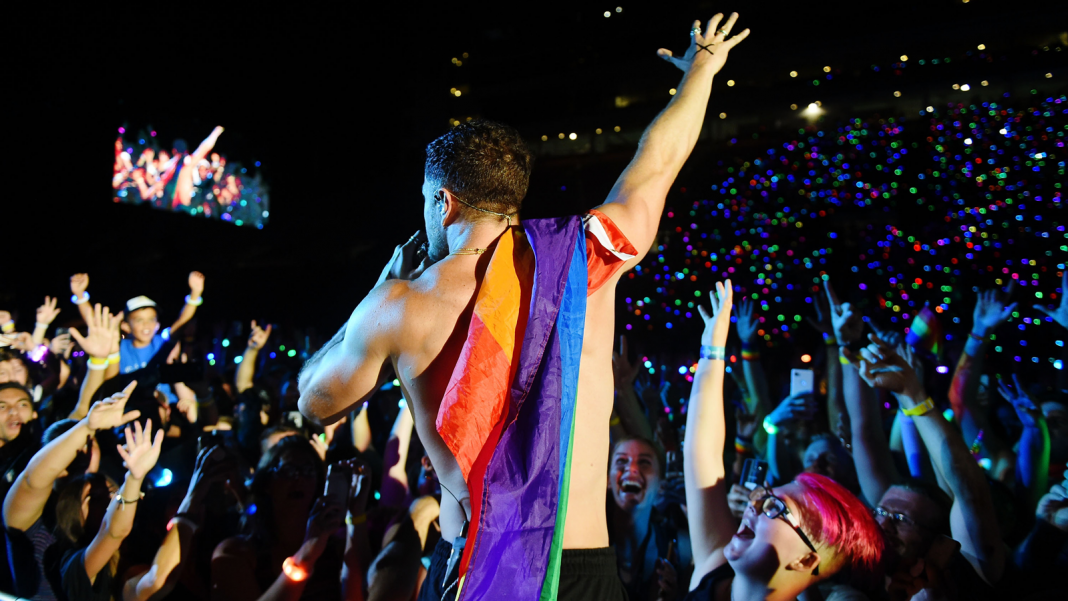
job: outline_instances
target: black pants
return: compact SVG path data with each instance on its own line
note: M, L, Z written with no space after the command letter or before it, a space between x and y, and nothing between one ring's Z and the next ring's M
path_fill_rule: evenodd
M560 581L557 598L561 601L627 601L627 595L618 575L617 561L614 548L566 550L562 552ZM445 572L452 545L444 540L439 540L432 555L430 568L419 595L418 601L443 601L454 601L456 592L455 574L450 574L448 586L445 585Z

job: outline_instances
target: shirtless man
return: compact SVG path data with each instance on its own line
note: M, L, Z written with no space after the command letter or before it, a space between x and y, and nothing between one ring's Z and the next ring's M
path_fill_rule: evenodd
M323 424L335 422L376 390L386 363L391 362L414 414L415 427L447 494L441 502L442 540L453 541L471 513L471 502L459 466L434 427L438 409L467 335L472 307L486 268L486 257L469 251L491 248L508 226L502 216L517 214L529 180L530 157L514 130L484 121L476 126L462 125L430 145L423 191L428 248L426 258L420 262L418 235L398 249L378 284L357 307L342 330L307 363L300 379L300 409L306 417ZM570 480L570 503L567 507L562 547L566 550L597 550L609 546L604 500L609 450L609 422L613 404L612 353L615 312L615 284L620 276L639 262L654 241L667 192L698 139L715 74L723 67L729 50L748 35L748 29L726 40L738 14L733 14L719 30L723 15L712 17L703 36L700 21L693 24L689 49L681 58L662 48L657 54L685 71L677 93L645 132L636 155L598 210L612 222L639 252L588 298L580 365ZM585 598L614 598L607 594L584 592Z
M202 183L207 177L210 172L210 163L207 162L206 157L213 148L218 138L225 129L218 125L209 136L203 140L194 153L184 159L184 163L178 174L173 202L173 208L186 207L191 204L194 188Z

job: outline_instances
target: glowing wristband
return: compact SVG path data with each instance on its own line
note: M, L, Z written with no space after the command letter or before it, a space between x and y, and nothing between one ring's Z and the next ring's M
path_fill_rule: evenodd
M771 423L767 417L763 421L763 427L769 435L775 435L779 432L779 428L775 424Z
M98 364L88 363L87 368L92 371L101 371L107 369L107 364Z
M286 577L295 582L300 582L306 580L309 575L305 569L296 563L292 557L287 557L284 561L282 566L283 572L286 576Z
M837 339L832 334L823 333L823 337L825 345L837 345Z
M202 305L204 301L203 297L200 297L195 301L192 300L190 295L186 295L185 300L186 304L192 305L198 307Z
M50 324L48 324L40 322L35 322L35 328L38 329L46 329L48 328Z
M347 515L345 519L345 524L353 526L360 525L366 523L367 519L366 513L354 518L350 515Z
M911 417L923 415L925 414L934 408L934 403L931 397L928 397L924 402L910 409L903 409L902 413L907 416Z
M717 360L724 361L726 357L725 347L721 346L701 345L700 350L700 356L702 359Z
M76 294L72 294L71 302L75 304L83 304L89 302L90 296L88 292L89 291L85 291L80 299Z
M3 332L7 333L11 332L15 330L15 323L12 321L8 321L0 326Z
M745 361L754 361L760 359L760 352L758 348L748 343L743 343L741 351L742 359Z
M107 357L107 361L108 365L120 363L120 353L112 353Z
M89 359L89 365L107 366L108 362L108 358L91 356Z

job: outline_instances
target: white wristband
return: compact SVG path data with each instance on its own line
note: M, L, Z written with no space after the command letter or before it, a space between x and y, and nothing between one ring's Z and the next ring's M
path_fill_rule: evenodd
M96 364L88 362L86 367L90 370L95 371L105 370L109 367L107 363L101 364Z
M71 302L77 304L83 304L89 302L90 297L88 291L84 291L82 299L72 293Z

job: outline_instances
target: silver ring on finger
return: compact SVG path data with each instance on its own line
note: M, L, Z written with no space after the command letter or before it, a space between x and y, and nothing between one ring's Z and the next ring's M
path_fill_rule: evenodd
M729 30L726 28L722 28L718 30L717 29L716 35L721 35L725 37L727 34Z
M695 36L700 34L702 30L698 27L694 27L690 32L691 37L695 37Z

